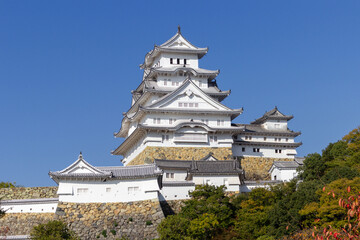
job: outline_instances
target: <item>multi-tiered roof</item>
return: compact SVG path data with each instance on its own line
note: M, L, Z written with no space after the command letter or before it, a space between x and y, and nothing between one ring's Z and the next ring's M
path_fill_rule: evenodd
M169 40L159 46L155 45L153 49L146 54L144 62L140 66L144 71L143 80L136 89L132 91L132 104L128 111L123 114L123 118L120 130L114 136L119 137L126 138L122 145L112 152L116 155L125 155L128 148L134 144L149 131L153 130L159 131L163 130L176 132L180 128L186 126L199 126L213 132L217 132L217 127L211 126L205 123L200 122L200 119L196 120L193 116L199 116L220 115L229 117L230 121L242 113L243 109L231 109L220 103L224 99L230 94L230 91L223 91L218 88L215 78L217 77L220 71L203 69L198 67L198 61L208 52L208 48L201 48L197 47L184 38L179 28L177 33ZM182 115L187 117L170 126L150 124L143 119L149 115L160 114L158 115L171 114ZM187 108L183 108L173 104L178 100L179 96L187 96L194 99L201 99L202 103L193 103L197 107ZM221 130L230 132L239 129L228 124L228 127L221 126ZM165 83L159 79L165 77ZM173 82L173 78L177 78L175 85ZM164 59L171 62L169 65Z

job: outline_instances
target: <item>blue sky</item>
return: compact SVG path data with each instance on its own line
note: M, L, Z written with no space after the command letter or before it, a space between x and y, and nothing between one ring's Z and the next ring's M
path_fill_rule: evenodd
M222 70L216 81L222 90L232 89L232 94L223 102L231 108L244 107L244 113L233 122L248 123L276 105L284 114L293 114L295 118L288 123L291 129L303 132L296 140L304 143L298 150L300 156L320 151L330 142L334 142L359 125L360 113L360 82L360 1L267 1L173 1L15 1L0 1L0 160L0 181L14 181L23 186L47 186L56 184L47 176L48 170L61 170L77 159L80 150L92 165L120 165L119 158L110 154L123 140L113 138L113 133L119 130L123 112L129 109L132 91L141 81L142 73L139 67L145 55L154 45L163 43L176 33L178 23L182 28L183 35L196 46L210 48L209 52L200 62L200 67Z

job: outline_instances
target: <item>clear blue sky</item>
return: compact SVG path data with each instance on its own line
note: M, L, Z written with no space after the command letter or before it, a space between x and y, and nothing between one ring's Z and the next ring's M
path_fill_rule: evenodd
M233 93L223 102L231 108L245 107L244 113L234 120L238 123L248 123L276 105L283 113L295 115L289 125L291 129L303 132L296 140L304 143L298 150L300 156L320 151L330 142L336 141L359 124L360 114L360 1L279 1L195 1L38 1L9 1L2 0L0 6L0 181L15 181L22 186L47 186L56 184L47 176L48 170L61 170L77 159L79 151L83 151L84 158L94 165L120 165L119 158L110 154L123 140L113 138L112 134L119 130L123 112L130 108L131 92L141 82L142 73L139 68L145 55L154 45L163 43L176 33L178 23L182 28L183 35L194 44L201 47L209 46L209 52L200 62L200 67L222 70L217 80L220 88L224 90L231 89Z

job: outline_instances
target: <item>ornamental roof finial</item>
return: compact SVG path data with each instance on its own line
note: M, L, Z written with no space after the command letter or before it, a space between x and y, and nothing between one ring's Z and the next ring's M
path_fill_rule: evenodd
M181 34L181 28L179 24L178 27L178 33Z
M81 150L78 158L80 159L84 159L83 158Z

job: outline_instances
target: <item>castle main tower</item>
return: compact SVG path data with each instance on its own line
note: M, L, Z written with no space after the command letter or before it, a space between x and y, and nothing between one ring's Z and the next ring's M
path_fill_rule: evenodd
M170 39L159 46L155 45L153 50L146 54L144 61L140 66L144 71L143 78L140 84L132 93L132 103L130 108L124 115L119 132L115 133L115 137L125 138L124 142L111 153L124 156L122 161L124 165L137 165L154 162L154 159L189 160L199 160L211 153L215 157L220 160L224 160L232 158L233 135L243 131L244 126L232 126L232 120L242 113L243 109L231 109L221 103L230 93L230 91L222 91L218 88L215 78L219 75L219 70L207 70L199 67L199 60L208 52L208 48L200 48L195 46L183 37L179 27L177 33Z

